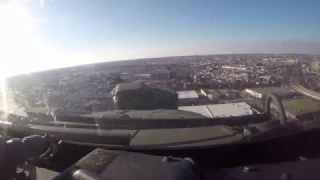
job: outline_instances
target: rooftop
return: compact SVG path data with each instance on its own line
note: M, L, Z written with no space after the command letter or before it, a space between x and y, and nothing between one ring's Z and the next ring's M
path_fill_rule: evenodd
M193 106L181 106L180 105L179 110L183 110L193 112L198 113L204 116L209 117L221 117L240 116L248 115L252 114L252 110L251 106L244 102L240 102L238 103L218 104L209 105ZM261 114L257 111L256 112L257 114Z
M290 90L282 87L267 87L265 88L251 88L250 90L254 91L261 94L272 93L270 92L277 93L281 93L294 92Z
M199 98L198 94L193 90L194 91L177 91L178 97L179 99L194 98Z

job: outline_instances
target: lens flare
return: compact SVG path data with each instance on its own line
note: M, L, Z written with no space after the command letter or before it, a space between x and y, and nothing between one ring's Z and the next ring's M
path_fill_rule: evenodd
M9 75L24 73L30 70L35 70L38 66L36 62L44 61L41 57L41 45L39 39L35 30L35 18L33 18L21 1L11 1L7 3L0 4L0 40L0 62L1 66L0 73L0 77L5 77Z
M10 75L15 74L23 73L31 67L36 66L28 61L32 58L37 58L38 50L37 42L33 25L34 25L34 20L27 10L20 1L8 1L8 2L0 4L0 68L0 78L1 94L2 98L1 107L5 114L4 113L5 117L8 113L8 109L11 105L8 105L8 94L7 90L6 77Z

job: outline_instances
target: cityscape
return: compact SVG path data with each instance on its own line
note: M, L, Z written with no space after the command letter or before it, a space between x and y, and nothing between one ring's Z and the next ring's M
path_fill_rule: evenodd
M160 109L177 109L200 114L204 118L239 116L263 113L264 98L267 93L274 93L280 98L284 106L287 118L291 120L304 120L320 118L320 56L300 54L227 54L225 55L208 55L152 58L100 63L31 73L10 77L6 81L7 112L23 116L27 116L33 113L51 113L76 116L114 110L128 110L129 106L125 108L120 108L115 105L115 90L117 85L138 84L142 87L167 89L176 94L178 98L178 107L162 105ZM156 108L149 105L149 110ZM273 111L276 116L278 113Z

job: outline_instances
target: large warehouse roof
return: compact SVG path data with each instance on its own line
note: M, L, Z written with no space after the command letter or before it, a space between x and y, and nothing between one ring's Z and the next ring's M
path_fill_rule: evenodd
M253 109L252 108L251 106L244 102L239 102L239 103L219 104L208 105L194 106L181 106L180 105L179 110L183 110L198 113L204 115L202 116L211 117L221 117L240 116L248 115L252 114L252 111L255 111L255 113L260 114L259 112Z
M199 97L197 93L194 91L177 91L178 95L178 98L181 99L194 98L198 98Z

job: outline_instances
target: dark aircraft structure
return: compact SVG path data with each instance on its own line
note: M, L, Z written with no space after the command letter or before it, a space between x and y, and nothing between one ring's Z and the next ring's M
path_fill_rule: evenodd
M54 179L58 180L67 179L96 180L104 179L121 180L143 179L162 180L168 179L172 180L215 179L223 180L284 179L319 179L320 173L318 169L320 165L320 147L318 142L320 122L316 121L300 122L291 122L287 120L281 103L275 94L267 94L265 105L265 113L238 117L207 118L195 113L181 111L171 108L160 110L137 110L140 104L121 105L120 107L131 107L131 110L118 110L102 112L78 116L71 116L57 115L54 121L41 121L42 116L28 119L17 116L11 115L10 119L1 122L2 136L2 157L0 161L0 179ZM270 102L274 103L281 117L271 117L270 112ZM120 88L120 92L130 90ZM123 99L119 98L120 104L124 103Z

